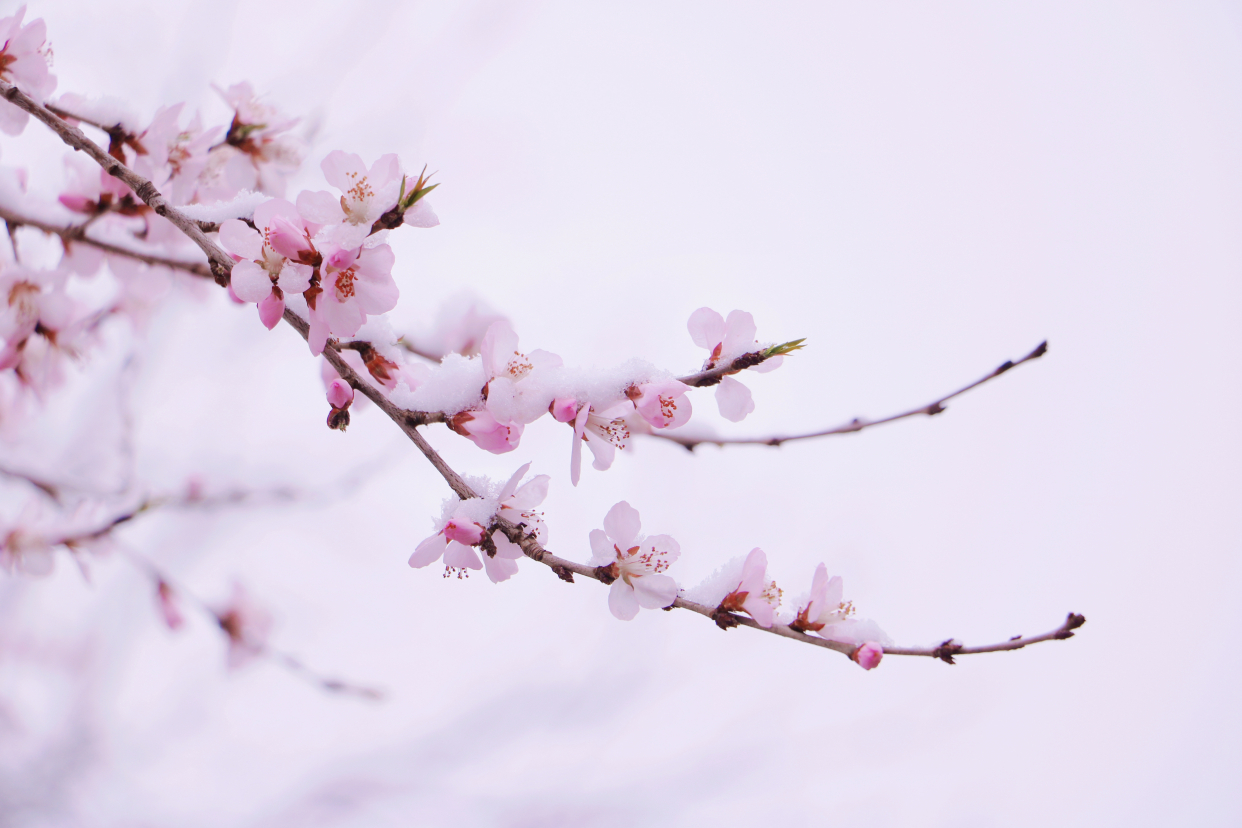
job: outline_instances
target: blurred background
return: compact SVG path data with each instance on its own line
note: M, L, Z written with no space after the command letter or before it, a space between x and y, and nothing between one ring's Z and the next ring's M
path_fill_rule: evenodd
M762 545L788 598L806 589L818 562L845 577L846 596L901 644L982 643L1054 629L1071 609L1089 620L1074 640L945 663L892 656L869 674L835 654L674 612L616 621L598 584L566 585L530 561L504 585L405 566L449 490L375 408L357 411L347 434L327 430L318 364L285 326L270 333L216 290L171 294L139 348L106 351L3 451L104 491L295 487L299 496L275 505L150 515L119 536L207 600L222 603L237 580L274 616L273 644L327 674L384 689L383 703L330 695L265 660L230 673L222 635L201 615L175 634L160 622L149 583L118 555L89 561L89 579L66 557L48 579L0 577L0 826L644 826L806 822L864 826L1239 825L1242 769L1239 430L1242 285L1242 8L1236 3L732 3L130 2L121 7L64 0L29 7L47 22L61 92L120 96L147 121L159 105L185 100L215 124L231 114L209 85L249 80L283 111L301 116L311 154L290 192L324 187L317 163L333 148L435 170L437 229L396 231L399 331L429 326L442 302L469 290L512 319L525 347L552 350L571 364L611 366L635 355L682 374L702 362L684 327L696 307L753 312L763 341L809 340L778 372L746 376L758 409L741 425L720 420L709 391L694 395L696 421L737 437L806 430L923 405L1049 340L1048 355L954 402L943 415L785 447L683 448L651 440L568 486L569 430L547 418L529 427L517 452L494 457L438 426L428 436L460 472L505 478L522 462L554 477L546 508L553 552L585 561L588 533L618 499L638 508L646 531L673 534L684 551L672 573L688 587L730 558ZM34 191L58 187L65 148L34 122L20 138L0 137L3 163L27 167ZM4 488L6 516L19 510L25 492Z

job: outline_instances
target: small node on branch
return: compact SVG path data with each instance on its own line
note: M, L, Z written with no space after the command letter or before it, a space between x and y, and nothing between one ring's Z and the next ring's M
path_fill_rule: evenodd
M618 565L614 562L607 565L596 567L594 570L594 574L597 580L606 585L609 585L615 582L618 576Z
M734 627L739 626L739 619L731 613L721 607L717 607L710 617L721 630L727 630Z
M1085 624L1086 620L1084 616L1076 613L1070 613L1067 617L1066 621L1062 628L1055 636L1056 639L1061 640L1067 639L1074 636L1073 630L1077 629Z
M941 660L950 665L955 664L954 655L958 654L963 649L963 645L957 642L953 639L948 639L940 644L932 653L932 656Z
M561 579L569 583L574 583L573 572L563 565L559 564L552 564L551 567L552 571Z
M495 558L497 551L495 544L491 534L494 527L489 527L489 529L484 533L479 545L489 558Z
M350 414L348 409L331 408L327 418L327 424L329 428L339 430L345 432L350 422Z
M932 404L927 408L926 412L928 416L933 416L944 412L947 408L938 402Z

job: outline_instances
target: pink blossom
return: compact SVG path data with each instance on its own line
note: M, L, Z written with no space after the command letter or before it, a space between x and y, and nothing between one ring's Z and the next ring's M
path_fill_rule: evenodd
M775 618L775 612L779 605L782 592L773 581L768 581L766 574L766 555L761 548L755 548L749 554L744 563L740 583L722 601L719 606L720 610L732 612L746 612L761 626L767 628L771 626Z
M604 518L604 529L590 531L591 554L590 565L607 569L609 575L615 579L611 585L608 599L610 611L620 620L632 620L641 608L654 609L668 607L676 600L679 590L675 581L664 573L679 556L679 544L669 535L642 536L639 512L623 500L613 506Z
M793 629L804 632L814 632L823 638L841 643L860 645L869 641L887 645L892 641L874 621L855 617L855 609L852 602L843 600L843 579L839 576L828 577L825 564L820 563L814 573L809 599L799 609L791 625Z
M56 79L49 71L51 51L46 41L46 26L42 19L33 20L23 26L22 22L26 9L24 5L13 15L0 20L0 74L0 78L16 86L40 103L55 89ZM0 131L10 135L20 135L30 116L7 100L0 100Z
M460 295L450 300L438 311L431 334L424 337L415 336L410 338L420 352L436 358L441 358L451 352L467 356L478 354L482 340L493 323L505 317L490 311L480 300L468 295Z
M675 379L661 381L632 386L627 390L627 396L634 404L635 410L648 424L658 429L682 426L690 419L692 412L690 400L684 396L691 387Z
M209 155L207 168L201 177L202 185L200 196L204 201L227 200L243 189L261 191L277 197L284 197L286 178L300 167L304 150L300 141L286 133L298 120L281 116L272 106L259 102L249 82L241 82L223 90L214 87L236 112L223 143L213 148Z
M518 485L532 464L528 463L518 469L505 484L498 496L499 504L498 516L509 520L533 533L540 544L546 544L547 531L542 512L536 511L536 507L542 504L547 495L551 478L547 475L538 475L525 483Z
M549 391L546 383L527 381L528 377L545 375L551 370L562 367L563 363L559 356L543 350L534 350L528 355L519 350L518 337L507 320L498 320L490 326L480 345L480 356L486 379L483 392L488 410L501 422L530 423L539 418L547 408Z
M487 408L459 412L451 417L448 424L452 430L468 438L480 448L496 454L508 453L518 447L525 426L518 423L499 421Z
M410 226L421 228L430 228L441 224L438 217L425 198L421 198L403 213L403 223Z
M195 198L200 176L208 165L208 152L220 132L220 127L204 129L197 113L184 128L178 123L185 104L177 104L159 109L148 127L138 135L138 140L147 152L137 156L131 165L136 172L150 179L152 183L176 205L188 204Z
M272 624L271 616L253 601L245 589L240 584L234 583L232 597L224 607L215 611L218 625L227 635L229 644L228 663L230 668L238 668L264 652Z
M298 210L309 220L321 225L345 225L345 231L335 239L342 246L357 246L370 234L374 222L396 203L401 185L400 165L396 154L383 155L368 169L358 155L335 150L324 159L321 166L328 182L343 194L338 197L324 191L303 191L297 198Z
M571 482L576 487L580 479L581 449L584 441L593 454L593 468L603 471L611 467L617 450L624 450L628 445L630 433L624 417L633 411L633 404L626 400L599 411L589 404L581 404L574 419L574 436L571 451ZM564 412L567 408L564 400L553 400L552 410Z
M254 222L259 231L236 219L225 220L220 226L220 243L229 253L240 258L232 269L231 286L236 296L243 301L257 303L262 321L270 330L278 323L284 310L285 292L302 293L310 289L313 272L314 250L305 241L305 224L292 204L281 199L270 199L255 209Z
M395 259L390 247L384 243L371 247L353 248L331 247L323 251L322 280L317 293L314 287L308 295L310 333L309 342L312 353L316 355L322 352L329 334L339 337L352 337L366 321L367 316L386 313L396 306L400 293L390 273Z
M729 363L741 356L757 351L759 347L755 340L756 328L752 315L740 310L731 311L727 320L714 310L704 307L693 312L687 324L694 344L709 350L709 355L703 366L703 370L710 370ZM721 415L730 421L739 422L755 409L751 393L743 384L726 374L717 386L715 396ZM783 357L778 355L750 368L762 373L773 370L781 364Z
M422 568L442 558L447 568L446 575L454 570L459 570L459 578L465 570L477 570L484 567L473 547L481 543L485 532L484 526L475 519L476 515L471 514L480 500L473 499L457 504L454 511L442 524L436 533L419 543L408 562L411 567Z
M857 663L865 670L870 670L879 665L883 656L883 649L881 645L875 642L867 642L851 653L850 658Z

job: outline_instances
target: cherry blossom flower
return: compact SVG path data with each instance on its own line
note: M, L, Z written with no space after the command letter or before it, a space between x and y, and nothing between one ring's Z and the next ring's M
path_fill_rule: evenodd
M284 309L285 292L301 293L311 288L314 254L307 255L309 245L305 241L305 224L293 204L281 199L270 199L255 209L254 222L259 231L236 219L225 220L220 226L220 243L229 253L241 258L232 268L231 286L235 295L242 301L257 304L261 321L270 330L278 324Z
M41 104L55 89L56 77L50 74L51 50L46 41L46 25L42 19L33 20L23 26L22 22L26 9L23 4L14 15L0 19L0 41L4 42L0 50L0 78L15 85ZM0 130L9 135L20 135L30 116L9 101L0 99Z
M518 337L507 320L498 320L490 326L480 345L480 357L486 379L483 389L486 407L498 421L504 423L527 424L536 420L547 410L551 394L550 385L537 380L563 365L561 357L543 350L534 350L528 355L520 351Z
M548 409L558 421L569 422L568 415L573 412L574 435L571 450L571 483L576 487L580 479L581 449L584 441L594 456L593 467L602 471L611 467L617 451L627 448L630 432L624 418L634 410L633 404L627 399L599 411L588 403L583 403L571 398L555 398Z
M225 606L215 611L217 623L227 636L229 645L227 662L230 669L237 669L264 652L272 625L271 614L254 602L246 590L238 583L234 583L232 596Z
M431 334L425 336L411 335L405 337L419 352L437 359L451 353L472 356L478 354L483 338L494 322L506 319L502 316L488 309L482 301L466 293L452 298L440 308L435 318Z
M669 535L642 536L639 512L626 502L622 501L612 507L604 518L604 530L592 530L589 535L592 552L590 565L607 569L607 574L613 578L608 600L610 610L619 620L632 620L641 608L656 609L670 606L678 596L678 586L670 576L663 574L680 555L679 544Z
M368 314L375 315L388 312L396 306L400 293L390 273L396 257L386 243L372 247L352 248L331 247L323 251L322 282L318 288L313 286L306 294L309 308L309 342L312 354L318 355L322 352L329 334L339 337L353 336L365 322Z
M483 524L489 518L483 517L481 523L477 505L484 503L480 497L458 503L451 516L444 520L437 532L419 543L408 562L411 567L422 568L442 558L446 566L446 576L456 569L461 577L465 570L477 570L484 567L473 547L482 542L485 531Z
M343 194L337 197L325 191L302 191L296 201L298 209L308 220L321 225L343 225L342 230L333 239L343 247L356 247L370 234L374 222L397 201L401 183L400 165L396 154L382 155L368 170L360 156L335 149L324 159L321 166L327 180Z
M518 469L505 484L498 496L499 504L498 516L524 527L533 534L540 544L546 544L547 530L542 513L534 509L543 502L547 495L551 478L547 475L538 475L525 483L518 485L532 464L528 463Z
M773 581L768 581L766 575L767 558L762 549L756 547L748 555L743 565L741 580L738 584L719 604L718 610L730 612L746 612L761 626L767 628L772 626L781 596L781 591Z
M299 121L281 116L275 108L258 101L249 82L242 82L224 89L214 88L236 112L223 142L211 151L199 196L209 200L226 200L242 189L259 190L275 197L284 197L286 178L300 167L304 150L301 142L286 132Z
M632 385L627 390L627 397L633 402L635 409L645 422L656 429L679 427L690 420L692 413L692 407L689 399L685 396L691 387L675 379Z
M450 418L448 424L452 430L468 438L480 448L496 454L508 453L518 447L525 426L519 423L499 421L487 408L459 412Z
M731 311L726 321L714 310L704 307L695 311L689 319L688 328L694 343L710 351L702 370L710 370L729 363L738 357L759 349L755 339L756 327L751 314L738 310ZM717 386L715 396L721 415L732 422L739 422L755 409L754 402L749 389L731 376L725 375ZM775 356L749 368L761 373L773 370L783 362L783 356Z
M801 606L790 627L798 631L815 633L823 638L841 643L860 645L869 642L886 645L892 642L874 621L855 617L855 611L852 602L843 601L843 579L839 576L828 577L825 564L820 563L814 573L809 599Z
M139 174L147 178L176 205L188 204L196 197L200 176L208 165L208 153L220 131L219 127L203 128L200 117L197 113L184 128L178 123L185 104L177 104L159 109L150 124L137 138L147 152L135 158L132 167Z

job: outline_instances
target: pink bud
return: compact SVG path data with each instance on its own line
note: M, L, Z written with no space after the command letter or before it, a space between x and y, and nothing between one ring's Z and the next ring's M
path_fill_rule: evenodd
M446 539L456 541L464 545L471 546L478 544L482 539L484 532L483 527L473 522L450 520L442 531Z
M277 296L275 290L257 304L260 320L271 331L280 320L284 310L283 298Z
M880 664L883 654L883 650L880 644L873 642L867 642L858 648L851 654L850 658L860 665L865 670L871 670Z
M348 407L352 402L354 398L354 390L347 382L342 379L336 379L331 382L327 390L327 399L331 406L336 409L343 409Z
M569 398L556 398L551 404L549 410L555 420L559 422L566 423L573 422L578 412L578 403L575 399Z

